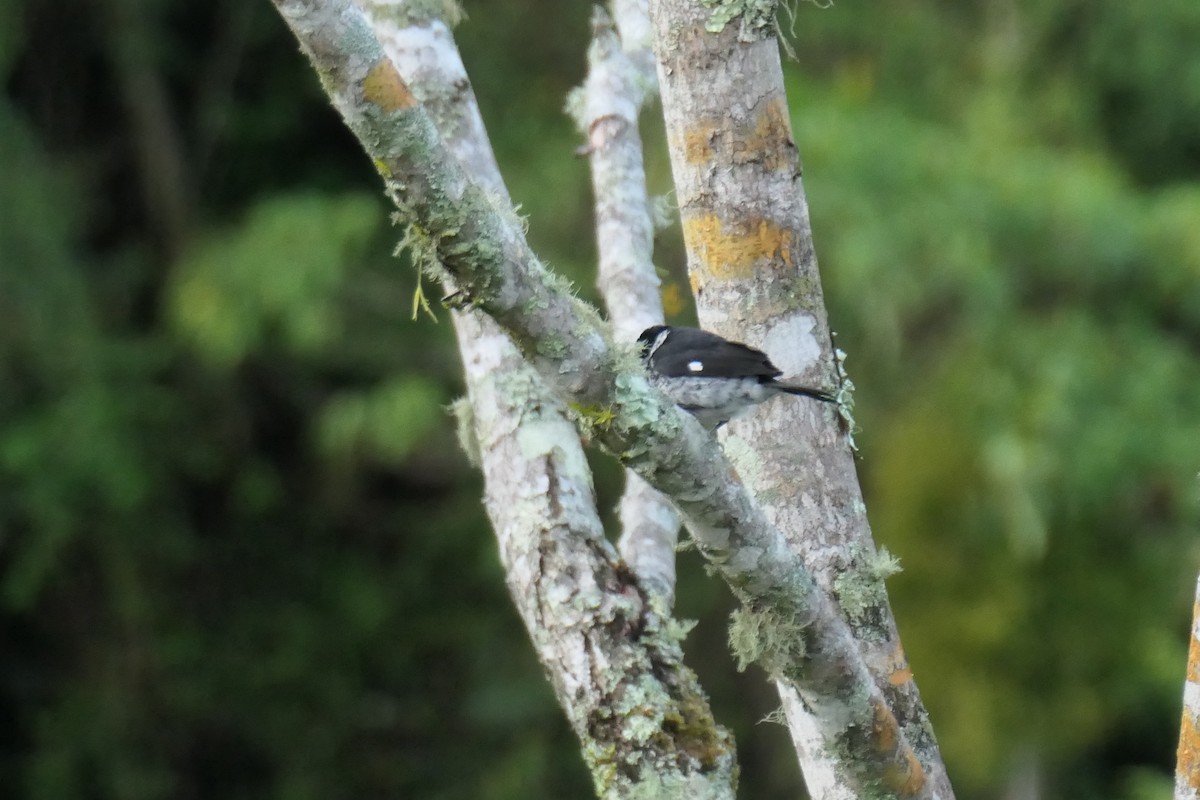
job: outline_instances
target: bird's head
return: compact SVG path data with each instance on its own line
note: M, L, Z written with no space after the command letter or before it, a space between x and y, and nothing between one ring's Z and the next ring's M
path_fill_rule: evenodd
M655 325L647 328L639 335L638 339L639 351L643 361L649 358L654 349L656 344L660 343L660 339L670 328L665 325Z

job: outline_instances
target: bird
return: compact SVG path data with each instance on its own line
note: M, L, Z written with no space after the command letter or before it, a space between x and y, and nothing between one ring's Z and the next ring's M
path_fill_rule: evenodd
M762 351L698 328L661 325L655 325L645 329L638 337L641 355L652 384L682 409L692 414L707 430L712 431L756 405L782 393L808 397L822 402L837 403L835 394L823 390L777 381L782 373Z

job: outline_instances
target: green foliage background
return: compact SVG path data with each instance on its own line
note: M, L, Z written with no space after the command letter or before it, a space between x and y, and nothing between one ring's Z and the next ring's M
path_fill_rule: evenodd
M507 798L587 796L588 778L507 599L475 476L457 449L445 407L462 389L448 325L408 319L416 277L392 252L397 237L370 165L329 108L290 36L265 1L13 0L0 8L0 539L0 798ZM862 471L877 537L906 567L890 584L902 632L961 798L995 798L1033 778L1047 797L1168 798L1191 590L1198 563L1196 485L1200 446L1200 6L1193 1L906 2L799 7L780 18L798 56L786 69L831 317L858 387ZM551 0L470 1L458 37L507 178L540 254L591 293L593 255L587 172L561 102L582 76L590 7ZM784 730L758 722L775 704L760 674L736 675L724 645L728 596L683 554L680 613L701 619L687 646L721 719L737 731L745 797L795 797L798 775ZM679 232L667 230L658 246L670 307L686 319ZM653 191L670 189L661 131L647 115ZM619 492L617 470L598 461L598 492L606 510Z

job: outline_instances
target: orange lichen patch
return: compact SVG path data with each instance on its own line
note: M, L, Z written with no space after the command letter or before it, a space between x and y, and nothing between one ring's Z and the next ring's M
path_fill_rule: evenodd
M749 278L760 261L779 259L786 266L793 266L793 247L795 233L768 220L751 218L745 221L743 230L727 230L723 222L714 214L702 214L683 219L683 230L686 244L690 252L697 255L704 269L719 279L730 280Z
M893 750L896 746L899 736L899 727L896 719L888 707L881 703L876 703L874 707L874 716L873 725L874 739L877 749L882 752Z
M714 143L720 132L717 126L709 124L699 124L686 130L683 135L683 151L686 162L692 164L702 164L707 163L714 159L715 153Z
M917 795L924 785L926 778L923 768L912 751L908 750L905 754L905 763L901 765L895 765L885 770L884 779L886 786L902 797Z
M925 780L924 770L910 748L905 743L902 750L899 754L900 760L889 765L885 771L884 781L888 788L902 796L910 796L916 794L924 784ZM879 753L893 753L901 744L899 724L888 707L879 702L874 708L873 733L874 745Z
M908 666L907 658L903 648L902 643L897 640L893 649L889 655L889 662L892 669L898 669Z
M796 156L786 104L782 97L775 97L766 102L754 120L754 127L743 137L738 137L735 143L733 157L735 163L760 162L769 170L795 169Z
M674 144L681 149L688 164L707 164L719 160L727 160L738 165L754 163L761 164L768 170L794 170L796 165L796 152L792 138L792 132L785 99L779 95L768 100L751 115L732 123L725 117L712 121L703 121L688 128Z
M1195 791L1200 791L1200 723L1193 709L1185 707L1183 717L1177 753L1177 766L1176 770L1177 784L1181 782Z
M906 665L894 670L889 674L888 679L889 684L893 686L900 686L909 682L913 679L913 673L909 667Z
M373 65L361 82L363 98L388 112L414 107L418 102L402 79L389 59L383 57Z

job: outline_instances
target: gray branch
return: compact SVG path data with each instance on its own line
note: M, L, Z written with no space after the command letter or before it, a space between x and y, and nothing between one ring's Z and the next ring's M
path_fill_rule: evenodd
M659 282L652 259L654 227L646 187L638 114L648 86L646 72L638 67L650 53L647 42L639 49L624 48L611 19L597 6L593 19L593 38L588 54L589 72L584 86L572 94L572 115L587 139L595 206L598 253L598 285L605 300L613 333L617 341L634 341L643 329L664 321ZM626 469L626 486L617 510L622 528L617 547L642 582L662 601L664 610L672 607L675 582L675 554L680 520L671 503L632 471ZM629 25L636 30L637 3L625 2L625 13L635 20Z

